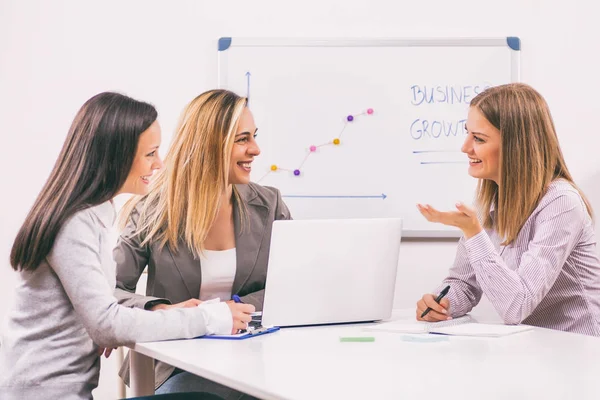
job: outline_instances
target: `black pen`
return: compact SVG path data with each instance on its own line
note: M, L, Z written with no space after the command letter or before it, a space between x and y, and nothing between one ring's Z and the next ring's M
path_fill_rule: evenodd
M449 291L450 287L450 285L447 285L440 293L435 300L438 304ZM421 314L421 318L422 318L428 314L432 309L429 307Z

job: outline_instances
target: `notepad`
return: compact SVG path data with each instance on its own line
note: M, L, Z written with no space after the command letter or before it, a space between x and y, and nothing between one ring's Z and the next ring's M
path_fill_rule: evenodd
M372 326L366 327L365 330L398 333L428 333L432 331L432 329L469 323L473 321L469 315L465 315L465 316L446 321L432 322L409 320L401 320L382 323Z
M435 328L429 332L432 333L459 336L493 337L505 336L534 329L530 326L524 325L509 325L495 324L473 323L467 323L465 324Z
M526 331L531 330L532 326L522 325L488 324L475 322L469 315L446 321L435 322L415 321L402 320L383 323L365 328L365 330L374 331L400 333L420 333L424 334L428 333L458 336L489 337L497 337L504 336Z

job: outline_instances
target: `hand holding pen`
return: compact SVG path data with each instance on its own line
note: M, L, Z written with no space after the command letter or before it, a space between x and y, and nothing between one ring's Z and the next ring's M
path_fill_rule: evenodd
M445 297L449 291L450 287L448 284L440 293L436 298L433 294L425 294L417 303L416 318L419 320L432 322L443 321L451 319L448 310L450 305L449 300Z
M232 296L232 301L228 301L226 302L230 309L233 319L232 334L237 333L242 330L246 330L250 321L251 323L251 313L255 312L255 307L250 304L244 304L238 295Z

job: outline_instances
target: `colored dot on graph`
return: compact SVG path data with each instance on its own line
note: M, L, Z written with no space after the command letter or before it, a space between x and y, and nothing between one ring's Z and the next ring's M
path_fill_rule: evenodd
M369 115L373 114L374 110L372 108L368 108L370 109L367 109L367 114L369 114Z
M351 115L350 115L348 116L347 117L347 121L352 122L354 119L355 118Z
M333 141L334 146L335 145L339 145L340 144L340 140L339 138L335 138Z
M310 148L309 148L311 152L315 152L317 148L316 146L312 145L311 144Z
M271 165L270 169L272 170L270 171L275 171L279 168L275 165Z
M295 171L293 172L295 176L299 176L300 174L300 170L296 169L297 170L293 170Z

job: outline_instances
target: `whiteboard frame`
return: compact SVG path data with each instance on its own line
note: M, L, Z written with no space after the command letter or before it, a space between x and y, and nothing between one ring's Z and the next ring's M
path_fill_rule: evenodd
M227 84L227 77L224 73L228 62L228 54L227 50L233 47L507 47L511 50L511 82L520 82L520 58L521 42L519 37L508 36L506 37L482 38L471 38L467 37L457 38L353 38L242 38L222 37L218 39L217 88L224 88ZM457 230L403 230L402 238L462 238L462 231Z

